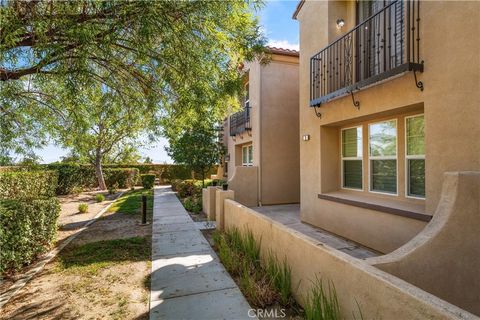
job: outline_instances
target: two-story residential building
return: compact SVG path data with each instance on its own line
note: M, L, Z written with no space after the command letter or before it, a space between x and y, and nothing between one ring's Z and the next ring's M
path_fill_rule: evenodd
M301 0L293 16L300 25L300 89L299 94L300 142L301 220L384 253L389 253L407 243L424 229L439 208L444 174L451 171L480 171L480 2L454 1L305 1ZM480 237L476 236L476 253L470 249L462 264L443 259L441 250L427 260L434 268L417 273L422 261L417 258L408 262L417 266L416 273L405 271L407 264L398 263L390 270L406 280L478 314L479 277L470 278L470 266L476 263L480 246ZM454 200L456 195L444 195L443 207ZM446 270L451 270L451 281L438 278ZM446 252L456 252L450 246L444 241ZM480 193L473 190L471 197L478 197ZM430 239L426 235L416 243ZM442 228L450 225L441 222Z
M229 188L235 191L235 199L244 205L251 206L290 203L298 203L300 199L299 190L299 143L298 139L299 125L298 91L299 87L298 78L298 52L294 50L267 47L267 55L252 62L245 63L242 70L244 74L245 96L242 102L242 110L230 115L224 125L225 142L228 151L224 161L223 172L228 180Z

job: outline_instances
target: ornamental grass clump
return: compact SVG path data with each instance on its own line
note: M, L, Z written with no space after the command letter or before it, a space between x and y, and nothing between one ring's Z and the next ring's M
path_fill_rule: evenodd
M105 201L105 196L102 194L97 194L95 197L96 202L100 203L101 202Z
M340 319L340 311L336 292L335 287L332 282L328 282L328 287L324 287L322 279L316 278L313 284L311 291L308 293L306 301L304 308L306 320L333 320Z
M260 256L260 241L256 240L253 234L249 229L243 232L236 228L232 228L224 233L215 232L213 237L220 259L226 268L237 282L242 292L253 306L260 308L264 308L273 305L277 303L284 307L297 307L296 303L291 294L291 271L285 260L281 263L277 261L277 257L270 253L266 262L262 263Z
M279 262L277 258L273 252L269 251L267 258L266 257L265 269L270 279L272 280L273 284L278 291L280 295L280 301L282 305L289 305L293 300L291 293L292 291L291 273L291 269L287 262L285 258L282 262Z

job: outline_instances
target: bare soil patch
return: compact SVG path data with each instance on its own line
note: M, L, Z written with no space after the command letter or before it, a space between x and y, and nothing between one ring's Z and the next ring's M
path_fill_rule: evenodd
M97 214L106 207L118 196L119 192L111 195L104 191L91 191L87 192L82 192L81 194L73 195L58 196L61 207L61 213L58 221L57 244L81 228ZM79 214L78 205L82 203L88 203L88 212ZM105 197L105 201L101 202L96 202L95 197L98 194L103 194Z
M197 222L201 222L208 221L207 215L202 211L198 213L192 213L194 212L187 211L190 216L191 217L193 221Z
M73 241L8 303L3 308L0 319L148 319L149 281L151 266L151 225L145 226L137 225L141 218L140 205L138 200L139 190L133 194L119 199L120 205L114 204L112 210L106 213ZM149 196L148 217L151 222L152 196ZM76 223L73 218L71 223Z

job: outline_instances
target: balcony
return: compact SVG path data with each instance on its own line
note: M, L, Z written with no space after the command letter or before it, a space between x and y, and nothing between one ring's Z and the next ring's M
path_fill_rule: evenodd
M423 61L420 61L419 51L420 39L420 17L419 13L420 5L418 0L410 1L397 0L390 3L329 45L310 59L310 106L317 107L326 102L335 98L349 94L376 83L408 71L418 71L423 72ZM421 82L416 82L417 87L423 89Z
M230 116L230 136L235 136L244 132L247 131L251 130L250 117L250 108L248 104L247 104L242 111L237 112Z

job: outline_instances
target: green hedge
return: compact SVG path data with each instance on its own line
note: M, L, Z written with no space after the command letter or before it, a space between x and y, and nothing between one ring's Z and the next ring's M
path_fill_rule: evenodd
M58 186L56 190L56 194L61 195L70 194L76 189L90 189L98 186L98 182L95 173L94 167L89 165L67 164L49 164L49 165L44 166L50 170L54 170L58 172ZM117 184L119 188L128 188L136 185L139 178L139 170L135 168L108 168L108 167L103 170L106 184L109 188Z
M187 180L192 178L191 174L191 170L186 167L186 166L174 164L106 164L102 166L105 168L137 168L141 174L153 173L160 178L163 183L169 183L173 179ZM213 166L206 176L208 178L213 174L217 174L217 166ZM198 179L202 178L200 173L195 173L195 178Z
M55 191L57 187L58 175L55 171L47 170L49 171L0 171L0 199L22 199L43 198L55 196Z
M148 189L152 189L154 185L155 179L155 175L151 174L142 174L141 176L141 180L143 188Z
M130 182L136 180L138 186L142 183L138 177L139 174L154 174L159 178L161 183L170 183L173 179L186 180L191 179L191 171L182 165L168 164L131 164L127 165L113 164L103 164L105 178L107 186L112 185L117 182L120 188L129 188ZM56 195L72 194L77 189L86 189L95 188L98 184L93 166L85 164L63 163L52 163L54 164L40 165L33 168L15 166L11 167L1 167L0 173L24 171L40 172L44 170L55 170L58 174L58 184L56 188ZM137 169L137 177L129 178L115 170L126 170ZM216 173L217 168L213 167L206 176ZM195 174L196 179L201 179L200 174ZM112 181L113 177L118 177L119 181Z
M98 184L95 175L95 169L91 166L86 166L75 164L50 164L45 166L50 170L54 170L58 172L58 185L56 190L56 194L61 195L70 194L76 189L82 189L93 188Z
M54 197L45 199L15 200L0 200L0 274L8 270L17 270L23 266L31 262L39 255L47 251L54 240L56 235L57 221L60 211L60 206L58 200Z
M139 179L139 170L136 168L120 168L116 169L104 169L104 175L105 181L108 188L114 187L123 188L121 189L134 187Z

